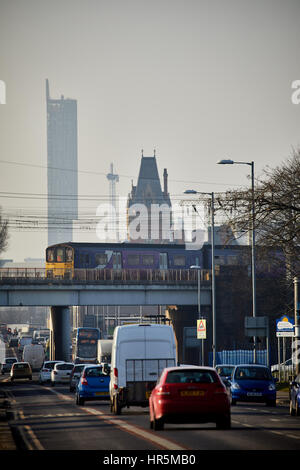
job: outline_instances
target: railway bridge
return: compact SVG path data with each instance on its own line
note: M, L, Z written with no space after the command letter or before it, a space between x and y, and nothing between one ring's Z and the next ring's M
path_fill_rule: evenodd
M69 309L73 306L90 306L94 305L117 306L156 306L160 305L185 307L194 306L195 317L197 317L197 306L200 298L201 306L211 306L211 284L209 271L203 270L198 279L198 273L194 270L95 270L81 269L75 270L71 278L67 279L63 277L52 278L46 277L46 270L35 268L1 268L0 273L0 307L30 306L49 306L51 313L51 358L69 360L69 353L67 340L70 329L70 318Z

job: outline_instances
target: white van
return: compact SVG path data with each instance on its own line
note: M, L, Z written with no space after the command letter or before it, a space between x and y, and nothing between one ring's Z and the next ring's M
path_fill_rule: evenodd
M26 345L30 345L32 342L32 337L30 336L21 336L19 340L18 347L20 353L22 353L25 346Z
M28 362L31 366L32 370L40 370L43 364L45 355L44 349L42 345L40 344L28 344L24 346L22 358L24 362Z
M111 339L100 339L98 341L97 356L97 360L99 364L103 363L107 363L110 364L111 362L111 358L112 346L113 340Z
M148 399L164 367L177 366L177 356L175 338L174 332L172 327L168 325L150 324L135 324L115 327L112 349L111 364L110 396L111 410L114 414L120 414L123 407L132 405L137 406L148 406Z

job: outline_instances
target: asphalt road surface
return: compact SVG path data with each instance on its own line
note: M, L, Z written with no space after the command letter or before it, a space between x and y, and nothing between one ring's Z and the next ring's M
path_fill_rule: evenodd
M109 401L86 402L85 406L76 406L74 394L69 392L68 386L60 385L54 387L38 385L36 374L32 382L24 380L11 384L6 374L0 378L1 390L5 390L12 403L12 417L10 424L19 448L23 450L75 451L80 450L92 450L103 451L101 455L111 455L110 451L181 451L247 451L296 451L300 449L300 417L290 417L288 406L267 407L263 404L242 404L232 407L232 430L217 430L214 423L202 424L166 424L164 431L150 431L148 408L131 407L123 410L120 416L111 415Z

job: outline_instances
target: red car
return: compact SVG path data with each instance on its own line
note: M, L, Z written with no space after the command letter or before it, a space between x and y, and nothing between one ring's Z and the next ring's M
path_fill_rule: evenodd
M225 386L214 368L193 366L183 366L179 367L172 367L164 369L158 381L149 398L150 428L155 430L159 430L163 429L165 423L198 423L215 422L218 429L229 429L231 425L230 400L227 390Z

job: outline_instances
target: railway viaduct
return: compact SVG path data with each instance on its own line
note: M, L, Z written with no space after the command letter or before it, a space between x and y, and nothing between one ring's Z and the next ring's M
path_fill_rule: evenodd
M198 292L198 284L196 279L186 280L175 279L171 281L167 279L144 281L139 280L133 281L119 280L103 281L78 281L61 279L57 280L51 280L39 277L1 277L0 282L0 307L30 306L49 306L51 311L51 359L69 360L69 353L67 340L70 329L70 320L69 307L76 306L104 305L113 306L156 306L160 305L173 306L173 324L176 323L176 310L182 314L185 310L192 311L195 318L197 318ZM211 284L208 280L201 284L200 292L201 306L211 306ZM181 306L177 310L176 306Z

